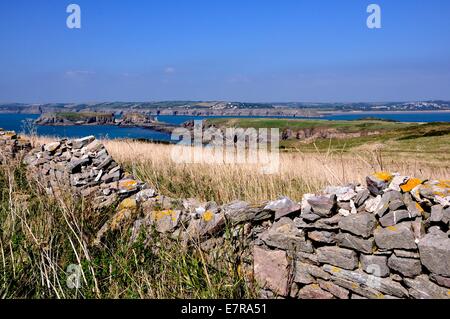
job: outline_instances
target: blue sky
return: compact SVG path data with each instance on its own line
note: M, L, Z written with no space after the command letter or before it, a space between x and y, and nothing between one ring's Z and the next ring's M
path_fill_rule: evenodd
M341 0L161 0L157 1L127 0L16 0L0 2L0 102L83 102L106 101L193 100L274 101L299 101L330 102L450 99L450 1L446 0ZM82 29L72 31L66 27L66 7L71 3L79 4L82 12ZM372 30L366 27L366 8L371 3L380 4L382 11L382 29Z

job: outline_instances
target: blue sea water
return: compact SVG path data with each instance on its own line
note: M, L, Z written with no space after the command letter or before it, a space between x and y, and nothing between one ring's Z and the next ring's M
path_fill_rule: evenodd
M169 134L142 128L126 127L120 127L111 125L99 126L94 125L90 126L36 126L38 135L64 137L72 138L93 135L97 138L111 138L109 139L121 138L144 139L160 141L170 141L170 136ZM21 114L0 114L0 128L7 130L13 130L19 133L27 133L27 131L23 125L23 121L27 119L36 119L39 115Z
M169 134L142 128L137 128L129 127L125 128L116 126L94 126L36 126L38 135L65 137L72 138L93 135L99 138L122 138L145 139L159 141L170 141L171 138ZM360 113L338 114L321 117L321 119L334 120L353 120L370 117L396 120L402 122L448 122L450 126L450 112L428 112L418 113L411 112L409 113ZM39 115L29 114L0 114L0 128L7 130L13 130L19 133L26 133L22 122L27 119L35 120ZM211 117L199 116L158 116L159 121L165 122L178 125L190 120L201 120ZM286 117L277 117L280 118L288 118ZM246 118L252 118L251 116Z

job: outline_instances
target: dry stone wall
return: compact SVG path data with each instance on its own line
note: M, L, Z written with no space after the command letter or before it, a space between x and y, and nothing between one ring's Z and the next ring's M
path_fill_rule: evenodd
M9 160L23 156L31 149L31 143L27 140L20 137L13 131L5 131L0 128L0 164L7 162Z
M41 146L30 151L10 133L0 133L0 150L11 153L10 159L18 152L29 151L24 160L31 175L51 194L61 196L70 189L72 194L90 199L97 209L112 207L114 212L99 230L92 244L101 246L106 235L117 230L131 229L131 241L135 240L142 233L150 235L153 230L188 244L192 241L200 242L201 247L208 253L220 248L225 237L232 235L245 248L241 268L255 279L263 298L337 298L341 299L382 298L450 298L450 180L438 181L425 181L382 171L367 177L366 185L350 185L326 188L322 194L305 194L301 202L297 203L285 197L255 205L240 201L219 205L214 202L201 203L193 199L175 199L160 195L156 191L126 172L110 156L104 146L92 137L72 140L66 139Z

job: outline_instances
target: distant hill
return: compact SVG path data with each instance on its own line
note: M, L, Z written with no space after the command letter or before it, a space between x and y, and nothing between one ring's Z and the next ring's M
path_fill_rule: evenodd
M10 103L0 104L0 113L18 113L37 114L61 112L104 112L109 113L144 112L150 115L201 115L205 116L212 115L283 116L316 116L320 113L331 112L374 111L380 112L387 111L427 111L450 110L450 101L416 101L410 102L362 103L318 103L296 102L262 103L232 102L222 101L153 101L149 102L114 102L92 103L58 103L38 104Z

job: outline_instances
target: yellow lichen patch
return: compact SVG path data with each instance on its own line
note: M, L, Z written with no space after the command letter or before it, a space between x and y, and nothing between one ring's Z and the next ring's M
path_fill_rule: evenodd
M379 179L383 181L387 182L391 180L392 180L393 176L391 173L387 172L377 172L372 175Z
M118 209L121 210L125 209L129 209L133 210L136 209L137 205L137 203L135 199L133 198L126 198L120 203Z
M208 210L209 211L206 211L203 215L203 220L206 222L208 222L212 220L214 216L213 212L212 212Z
M450 290L448 290L447 293L448 296L450 296Z
M356 283L352 283L352 288L355 289L359 288L359 285Z
M397 228L394 226L390 226L386 228L389 229L391 231L397 231Z
M311 288L315 289L319 289L320 288L318 284L313 284L312 283Z
M337 273L338 273L342 270L337 267L334 267L333 265L332 270L332 272Z
M417 186L421 184L422 184L423 181L419 179L415 178L410 178L404 185L400 186L401 190L404 192L409 192Z
M173 220L171 221L176 221L176 212L172 210L163 210L161 211L153 211L151 212L152 216L155 220L160 220L165 217L169 217Z
M380 293L376 293L375 296L377 299L384 299L385 298L384 294Z
M122 188L130 190L135 188L137 185L137 181L133 180L124 180L119 182L119 187Z

